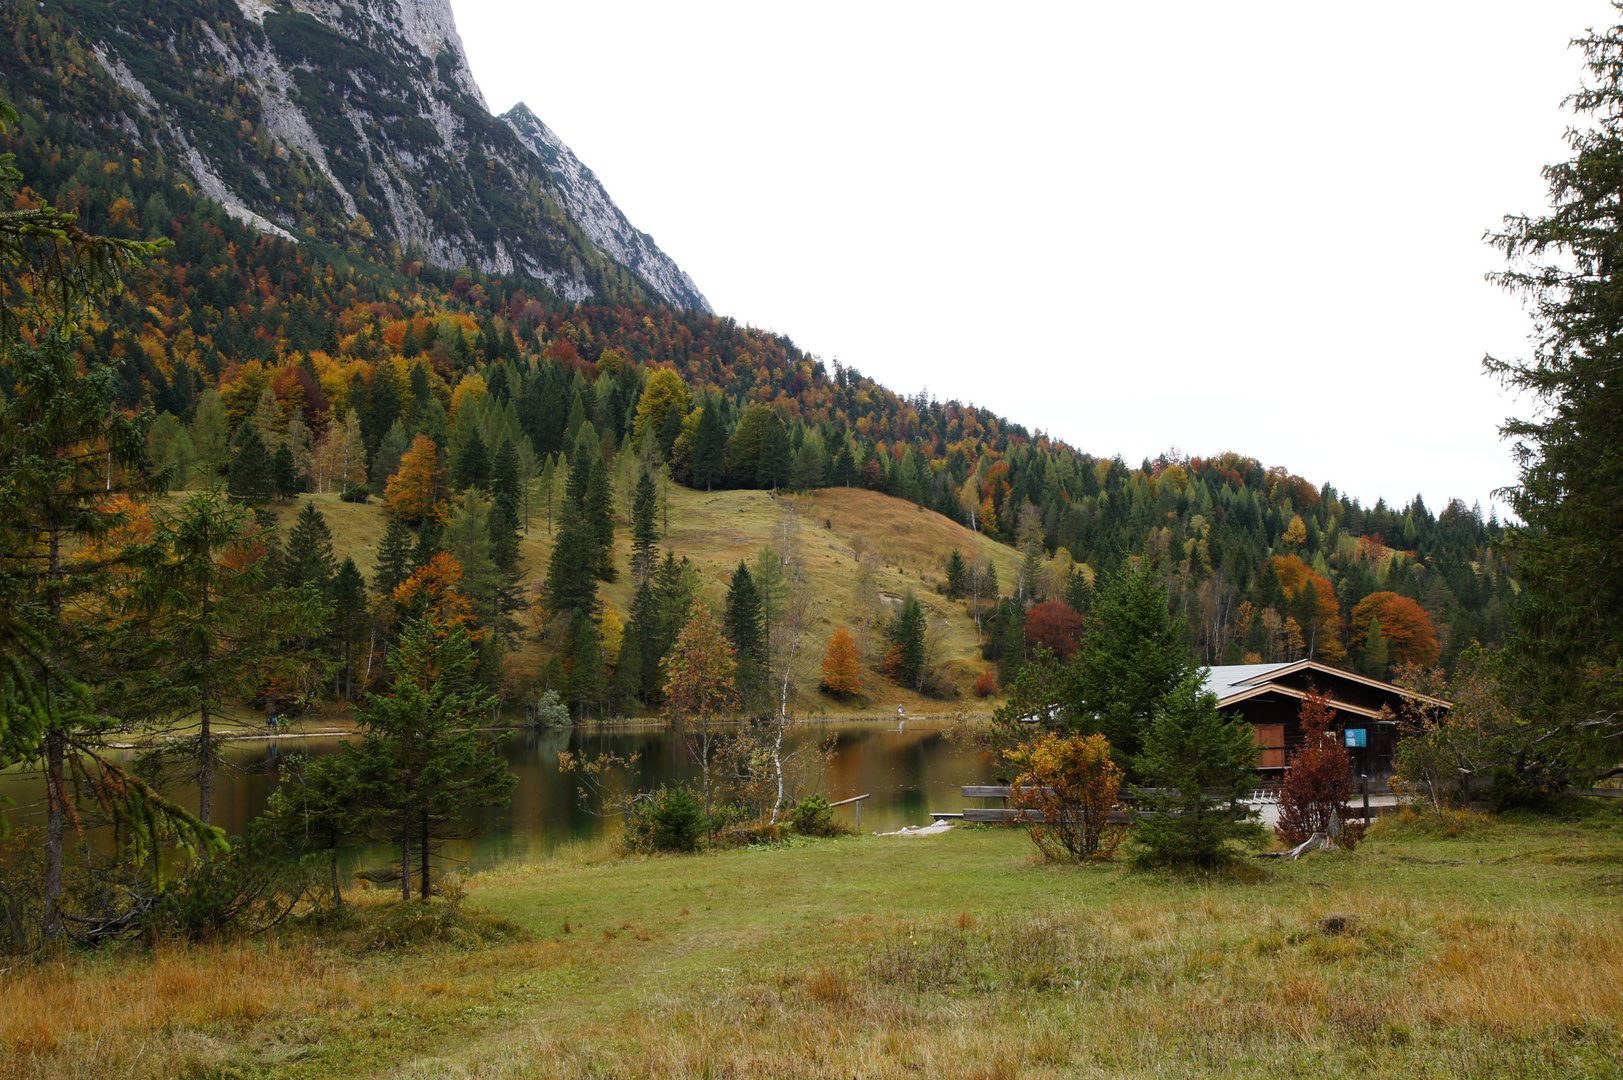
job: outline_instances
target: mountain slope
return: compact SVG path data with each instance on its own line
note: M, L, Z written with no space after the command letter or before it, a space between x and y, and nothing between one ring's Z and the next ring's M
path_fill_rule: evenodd
M708 312L709 305L683 272L621 213L593 174L524 106L493 118L472 76L447 0L366 0L350 5L321 0L133 0L53 0L35 12L14 6L0 17L10 31L3 79L10 95L67 116L103 150L121 149L181 174L245 225L288 239L391 250L452 270L465 267L537 281L565 301L599 298L648 299Z

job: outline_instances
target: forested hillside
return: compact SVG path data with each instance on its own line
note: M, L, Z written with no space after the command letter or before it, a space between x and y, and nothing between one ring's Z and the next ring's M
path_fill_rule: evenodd
M12 13L8 47L28 64L14 76L22 119L0 148L15 153L24 179L15 207L53 205L76 211L83 228L116 237L166 238L174 245L128 272L128 290L87 319L77 345L85 361L110 361L118 374L115 404L126 411L150 405L152 466L171 466L171 484L191 488L225 481L256 503L315 490L384 500L411 530L422 566L462 501L465 513L492 514L525 533L537 515L595 512L596 579L559 592L559 567L521 558L516 542L490 532L496 574L462 589L502 626L509 651L550 650L568 668L583 626L548 629L530 608L568 623L580 603L593 634L601 633L600 588L634 567L615 564L615 530L623 547L641 474L692 490L866 488L934 511L1013 550L1014 572L969 550L936 552L933 585L954 602L1006 676L1045 634L1029 610L1047 600L1084 610L1093 578L1131 561L1151 566L1167 585L1192 647L1208 663L1289 660L1306 654L1379 674L1398 661L1451 662L1470 641L1501 641L1517 594L1499 550L1500 526L1469 506L1369 506L1331 486L1235 453L1191 458L1174 451L1137 464L1097 458L958 399L910 397L732 319L651 302L632 277L605 261L594 300L571 301L540 281L464 270L443 270L411 250L349 235L341 245L256 232L201 194L170 163L142 159L117 131L79 123L61 107L88 90L71 83L82 48L56 37L45 18ZM612 696L612 667L599 686L570 695L614 707L652 707L659 701L652 680L631 698ZM957 679L928 683L915 669L902 682L948 696L970 690L969 667ZM470 488L497 503L495 512L467 510ZM885 669L885 647L867 649L871 670ZM542 683L561 679L559 666L533 669Z

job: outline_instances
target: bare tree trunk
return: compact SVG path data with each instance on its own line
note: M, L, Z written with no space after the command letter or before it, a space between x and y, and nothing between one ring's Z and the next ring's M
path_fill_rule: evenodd
M44 879L43 935L46 941L54 940L61 931L61 918L57 907L62 891L63 863L66 817L65 800L67 796L64 773L65 738L61 732L52 731L45 738L47 782L46 865Z
M419 852L421 881L420 890L421 898L425 900L429 899L431 892L430 861L429 830L429 818L428 811L425 807L421 812L420 820Z
M338 869L338 853L336 848L330 850L330 862L331 884L335 907L341 907L344 901L340 889L340 881Z
M211 643L207 632L210 596L205 583L202 596L201 620L203 625L201 666L205 674L201 690L199 764L199 819L207 825L211 820L213 767L211 737L211 690L206 673L211 659Z
M66 735L59 730L52 730L45 737L47 780L46 866L44 876L43 935L46 941L55 939L62 932L58 904L62 891L67 792L64 773ZM49 537L49 604L52 621L61 626L61 598L57 583L61 580L60 533L53 530ZM54 692L53 680L47 671L47 693Z
M411 895L410 826L409 822L402 828L401 845L401 895L403 901L410 901Z

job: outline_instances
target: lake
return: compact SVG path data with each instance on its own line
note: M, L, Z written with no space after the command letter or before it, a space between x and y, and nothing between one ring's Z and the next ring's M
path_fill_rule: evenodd
M559 845L593 838L618 828L618 819L598 814L599 806L579 800L575 778L559 773L557 754L639 756L631 785L642 790L680 781L697 782L698 769L679 738L658 724L616 724L514 733L500 749L519 781L508 806L478 811L483 830L476 839L446 843L443 855L476 869L545 855ZM793 728L790 748L834 736L835 747L821 766L807 766L802 782L803 793L821 792L831 801L871 793L862 804L862 831L887 831L930 822L929 812L961 810L960 785L990 782L996 768L987 755L947 740L940 721L908 721L900 731L895 721L810 723ZM278 738L227 743L224 752L228 765L216 781L213 820L230 834L239 834L264 807L277 782L277 761L291 755L323 755L339 752L344 736L290 734ZM42 824L39 777L10 771L0 775L0 791L20 804L6 813L15 824ZM387 847L369 844L347 852L345 861L354 867L383 865L389 859ZM195 789L170 793L176 800L195 809ZM855 824L854 805L835 810L840 821Z

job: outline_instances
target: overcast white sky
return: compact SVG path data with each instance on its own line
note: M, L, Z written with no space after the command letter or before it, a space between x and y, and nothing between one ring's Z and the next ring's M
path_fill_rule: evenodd
M853 3L667 2L513 3L509 0L452 0L476 78L497 113L522 99L592 167L623 210L690 274L718 311L784 334L827 360L837 357L897 390L977 402L1086 451L1138 461L1173 445L1202 456L1233 448L1364 499L1483 500L1515 474L1495 427L1518 406L1479 371L1483 354L1524 355L1529 324L1521 304L1482 280L1500 261L1480 237L1507 212L1536 212L1546 204L1540 166L1565 157L1563 98L1578 85L1581 63L1569 39L1615 20L1607 0L1368 0L1360 5L1286 2Z

